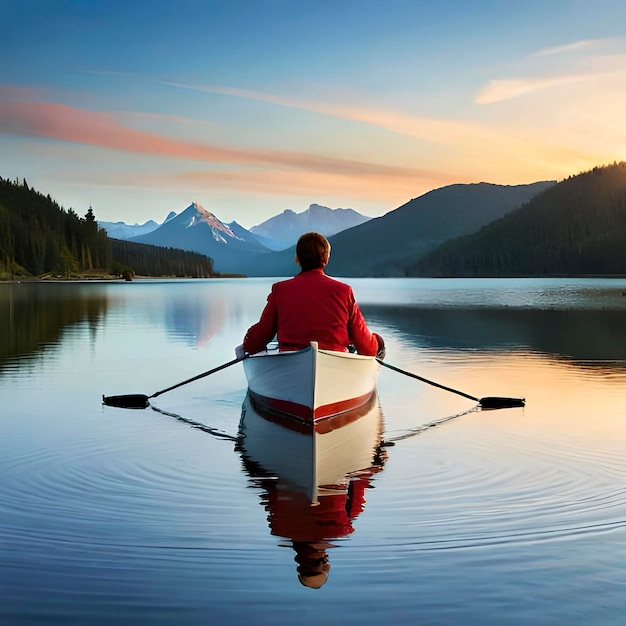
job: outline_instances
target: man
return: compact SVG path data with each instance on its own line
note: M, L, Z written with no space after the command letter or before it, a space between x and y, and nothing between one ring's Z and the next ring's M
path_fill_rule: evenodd
M321 349L347 351L349 345L353 345L360 354L384 358L384 341L379 335L370 331L357 304L351 287L326 275L324 271L330 257L330 244L320 233L310 232L301 236L297 243L295 261L302 269L295 277L274 284L259 322L248 329L243 342L243 351L251 354L264 350L269 342L277 335L280 350L285 351L303 349L312 341L316 341ZM237 354L241 354L240 346Z

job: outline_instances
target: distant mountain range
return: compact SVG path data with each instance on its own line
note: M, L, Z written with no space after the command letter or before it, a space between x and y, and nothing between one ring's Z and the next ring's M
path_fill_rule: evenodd
M333 209L314 204L301 214L288 210L248 230L236 222L226 223L197 203L193 203L178 215L171 216L157 228L139 235L125 238L135 242L177 248L201 253L211 257L217 272L244 274L250 276L291 276L297 269L293 261L297 238L304 232L315 230L328 237L333 248L328 271L334 275L349 276L386 276L403 275L406 267L449 239L472 233L524 203L540 192L553 185L553 180L528 185L506 186L485 183L447 186L427 193L378 218L370 219L351 209Z
M382 216L336 234L329 239L332 249L328 272L335 276L405 276L405 267L452 238L471 233L518 207L542 191L554 185L554 180L527 185L505 186L485 183L452 185L435 190L421 196ZM239 259L231 270L251 276L279 276L292 275L297 269L293 262L294 247L280 252L258 254L250 259Z
M117 239L129 240L134 237L149 233L158 228L161 225L153 220L150 220L142 224L127 224L121 221L116 222L98 221L98 226L106 230L109 237ZM177 214L174 212L170 212L165 221L167 221Z
M151 232L135 237L134 241L198 252L212 257L216 271L254 276L291 276L298 270L294 263L295 241L302 232L317 230L327 235L332 246L328 274L345 277L440 276L513 276L566 274L610 274L626 271L626 216L626 164L615 164L571 177L563 182L544 181L526 185L506 186L486 183L450 185L427 193L378 218L368 219L351 210L332 210L315 204L299 215L289 210L248 231L236 223L224 224L214 215L195 203Z
M297 213L289 209L247 230L235 222L227 223L220 222L224 228L217 228L221 230L228 229L237 233L239 238L244 240L251 239L255 247L259 242L270 251L282 250L294 245L301 234L314 230L328 237L344 230L363 223L371 219L351 209L333 209L317 204L311 204L307 210ZM109 237L126 240L135 240L154 231L177 215L174 211L170 213L162 225L151 219L143 224L127 224L123 222L99 222L99 227L106 229ZM200 205L192 204L206 212ZM202 223L201 218L194 223ZM212 216L218 221L218 217Z
M216 271L228 273L247 271L259 255L263 257L288 246L294 245L300 235L313 229L329 236L353 225L361 224L370 219L351 209L332 209L315 204L300 214L288 210L248 230L236 222L224 223L219 218L199 204L194 202L181 213L172 215L160 226L138 235L122 237L133 242L177 248L201 253L212 258Z
M91 207L83 218L64 210L48 196L30 189L26 181L0 181L0 275L39 275L51 271L68 275L74 272L111 268L111 262L132 264L130 256L119 245L135 229L154 229L129 238L134 242L161 247L153 250L132 249L134 257L150 263L149 259L168 255L169 275L198 275L195 259L184 254L193 252L211 257L215 273L255 276L288 277L296 272L294 244L283 250L276 250L309 229L327 233L333 249L328 271L333 276L539 276L626 275L626 163L620 162L578 174L560 182L544 181L526 185L508 186L488 184L452 185L431 191L376 219L367 219L355 212L312 205L301 215L288 210L258 226L256 234L235 222L227 224L195 202L178 215L172 212L162 224L129 225L102 222L109 235L119 234L115 243L105 230L98 230ZM352 220L367 220L329 236L330 228L343 228L346 214ZM111 251L116 244L119 250L114 259Z
M311 204L307 210L301 213L296 213L292 210L288 209L281 214L273 217L257 226L253 226L249 231L261 237L264 244L272 250L282 250L295 245L300 235L307 232L316 231L328 238L342 231L366 222L371 219L351 209L332 209L316 204Z

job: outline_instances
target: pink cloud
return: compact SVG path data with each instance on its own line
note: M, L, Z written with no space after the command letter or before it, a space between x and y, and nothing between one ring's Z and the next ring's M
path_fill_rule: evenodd
M247 160L245 154L236 151L193 144L174 140L129 128L119 124L113 114L81 109L61 104L45 102L0 102L0 133L39 137L90 145L116 150L129 152L170 156L202 160L243 162Z
M50 102L28 102L12 100L0 103L0 133L45 138L126 152L163 156L217 163L254 166L277 165L288 168L348 175L365 175L380 178L413 177L425 174L416 169L321 156L313 154L274 150L253 150L215 146L178 140L130 128L119 123L113 113L93 111Z

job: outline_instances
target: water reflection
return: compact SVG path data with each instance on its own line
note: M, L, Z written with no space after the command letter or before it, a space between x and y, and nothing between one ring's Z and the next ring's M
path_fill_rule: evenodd
M196 290L188 290L184 292L177 298L165 300L164 305L165 326L172 337L177 338L184 338L189 345L196 347L203 347L208 345L213 337L217 335L232 315L229 298L219 294L214 294L215 290L210 288L202 289L206 285L202 285Z
M154 404L186 416L182 425L153 411L125 411L101 406L101 392L153 392L230 359L243 328L257 319L269 282L149 283L13 286L30 292L11 303L7 286L0 285L2 332L2 358L18 353L15 371L0 370L0 623L170 624L333 623L345 618L336 609L349 598L350 620L365 626L379 624L393 610L408 623L623 623L626 529L626 440L625 367L606 364L606 375L580 368L582 359L623 357L624 332L619 321L597 308L588 314L486 308L398 303L423 294L410 280L403 291L372 280L367 317L389 335L389 361L442 383L478 394L528 395L527 408L496 412L475 411L440 428L444 416L469 408L472 403L391 372L382 372L378 387L384 412L384 438L396 442L391 465L385 462L380 414L314 438L318 450L345 432L347 440L333 456L329 473L313 481L312 441L269 422L256 424L249 408L239 426L246 379L239 366L161 397ZM213 338L211 351L192 349L180 331L200 322L220 300L228 300L228 320ZM170 323L166 313L181 303L186 312ZM372 563L384 563L384 577L369 575ZM297 577L314 586L326 582L317 594L302 586ZM364 439L360 456L351 444ZM22 367L36 357L37 368ZM516 301L529 301L521 289Z
M247 394L243 405L238 448L245 470L256 485L262 488L261 503L267 511L271 534L286 539L294 551L298 579L305 587L318 588L326 583L330 569L328 550L336 546L333 541L350 535L354 530L353 522L364 511L366 490L370 488L373 476L382 470L387 457L382 438L383 430L382 412L377 397L359 411L340 416L333 422L329 422L324 432L306 433L300 427L283 424L278 417L259 410Z
M101 292L92 290L90 286L15 283L0 285L0 327L5 330L0 335L0 372L13 359L27 355L35 356L57 346L62 342L64 333L68 328L81 323L86 323L93 339L100 321L107 312L107 297Z
M623 310L552 310L497 308L426 308L368 305L362 307L369 320L373 323L382 324L403 333L403 340L421 348L440 349L498 351L505 349L520 349L531 352L546 354L560 359L592 365L592 361L605 361L622 360L626 358L626 327Z
M369 322L388 334L398 330L402 341L417 347L430 349L501 351L515 349L544 354L574 362L623 360L625 356L626 330L623 320L626 297L607 297L601 285L566 289L560 282L550 292L558 295L540 298L549 289L525 291L523 287L500 285L481 292L479 283L469 280L461 283L468 291L441 292L435 287L449 284L445 281L416 282L368 281L359 283L363 295L360 304ZM4 330L0 335L0 366L10 357L38 353L61 343L65 328L86 321L93 336L101 319L124 311L133 324L165 328L169 337L195 347L207 346L217 336L231 331L238 338L258 314L264 304L269 282L213 281L150 281L127 284L66 284L28 283L0 284L0 322ZM118 325L127 321L115 318ZM419 296L420 302L408 301Z

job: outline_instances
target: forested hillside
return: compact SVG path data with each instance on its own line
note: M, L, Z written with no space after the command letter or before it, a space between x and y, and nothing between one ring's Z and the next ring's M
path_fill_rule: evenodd
M111 265L112 273L116 275L123 275L126 269L130 268L134 274L145 276L166 276L204 278L215 276L212 259L201 254L177 249L136 243L123 240L110 239Z
M499 218L528 201L542 191L554 185L554 181L544 181L531 184L510 186L485 183L450 185L427 193L380 217L335 235L330 239L333 249L328 271L339 276L403 276L406 265L426 255L448 240L475 232L481 227Z
M11 278L50 274L67 277L97 272L123 275L209 277L214 275L212 259L202 255L169 248L129 243L109 239L105 230L99 228L91 207L82 219L71 209L65 210L48 195L44 195L30 188L26 181L11 181L0 178L0 276Z
M405 276L549 276L626 275L626 163L622 162L592 170L569 178L544 191L518 209L482 228L474 234L447 242L417 262L405 267Z
M12 182L0 178L0 273L15 275L38 275L53 271L63 274L68 274L74 271L108 267L110 261L108 239L105 231L99 230L91 208L82 219L71 209L65 211L50 197L30 189L26 181Z

